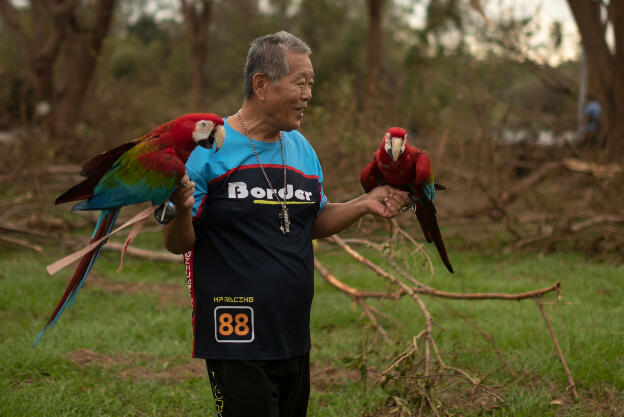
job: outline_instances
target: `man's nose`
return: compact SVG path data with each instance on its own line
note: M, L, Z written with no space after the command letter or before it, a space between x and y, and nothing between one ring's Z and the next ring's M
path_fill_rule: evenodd
M306 101L312 98L312 90L311 86L305 86L301 91L301 99Z

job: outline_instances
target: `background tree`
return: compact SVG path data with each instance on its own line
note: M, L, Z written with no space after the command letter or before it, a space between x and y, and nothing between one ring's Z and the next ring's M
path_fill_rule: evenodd
M69 21L67 42L63 57L61 74L64 74L61 87L57 94L57 104L54 110L54 132L58 134L72 133L76 125L83 119L83 105L92 80L98 65L104 41L110 28L117 0L101 0L96 2L92 10L86 9L75 10Z
M82 104L96 68L103 42L110 27L116 0L99 0L93 8L85 7L81 9L79 0L32 0L27 10L19 10L7 0L0 0L0 14L10 29L13 36L20 46L21 59L28 71L28 85L34 90L35 102L41 116L47 116L48 126L53 134L71 134L82 116ZM64 74L63 78L59 80L58 74Z
M78 0L70 0L51 2L33 0L28 10L17 9L9 0L0 0L0 14L15 41L19 46L23 68L27 69L27 83L25 87L34 90L35 102L40 103L44 106L51 106L55 98L54 67L67 34L70 19L74 10L78 4ZM30 119L32 114L22 115L22 119Z
M384 0L367 0L368 33L367 42L367 49L366 72L367 76L366 83L365 112L365 116L368 121L368 133L372 136L374 127L379 118L375 116L378 105L380 85L381 61L381 55L382 47L381 43L382 35L382 13Z
M586 55L590 74L590 79L595 80L596 95L603 107L607 139L606 145L607 153L610 157L621 161L624 154L624 101L624 40L624 2L613 0L609 1L567 0L581 36L583 48ZM613 29L614 41L613 49L607 42L607 30L610 25ZM605 19L601 18L604 12Z
M206 59L211 49L208 34L210 30L214 0L181 0L185 23L188 42L190 49L192 73L191 98L190 99L192 108L199 110L205 93L206 83Z

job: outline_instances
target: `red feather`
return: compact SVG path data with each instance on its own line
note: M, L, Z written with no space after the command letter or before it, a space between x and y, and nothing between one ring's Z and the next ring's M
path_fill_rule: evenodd
M368 192L378 185L386 184L385 178L379 169L375 160L375 154L373 154L373 160L366 165L361 174L361 183L365 191Z
M163 151L150 152L140 156L138 159L147 170L153 170L166 175L172 175L181 178L185 172L185 166L181 159L177 155L175 150L171 148L167 148ZM187 156L182 160L186 161L189 155L185 155Z

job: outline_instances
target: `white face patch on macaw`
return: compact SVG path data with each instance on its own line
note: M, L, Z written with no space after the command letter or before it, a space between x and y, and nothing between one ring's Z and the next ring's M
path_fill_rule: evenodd
M192 135L195 142L199 145L206 148L211 149L214 143L217 151L223 144L225 137L225 128L220 124L215 127L214 121L206 120L197 121Z
M406 135L403 137L391 136L390 133L386 133L384 141L384 148L386 152L392 157L393 161L397 161L400 156L402 155L405 150L406 142Z
M199 143L200 141L208 139L213 129L214 125L213 121L205 120L201 120L196 122L195 129L193 132L193 138L195 142Z

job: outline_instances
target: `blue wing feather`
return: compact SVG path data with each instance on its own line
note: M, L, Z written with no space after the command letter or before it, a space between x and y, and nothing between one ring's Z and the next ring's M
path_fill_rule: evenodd
M94 188L92 197L75 205L71 210L98 210L134 204L149 201L156 205L163 203L171 195L184 172L184 165L178 159L179 165L167 175L154 170L147 170L141 161L133 155L125 155L115 163ZM167 157L170 164L178 165L171 154L160 151L151 154ZM138 147L132 150L141 150ZM157 157L151 160L158 161Z

